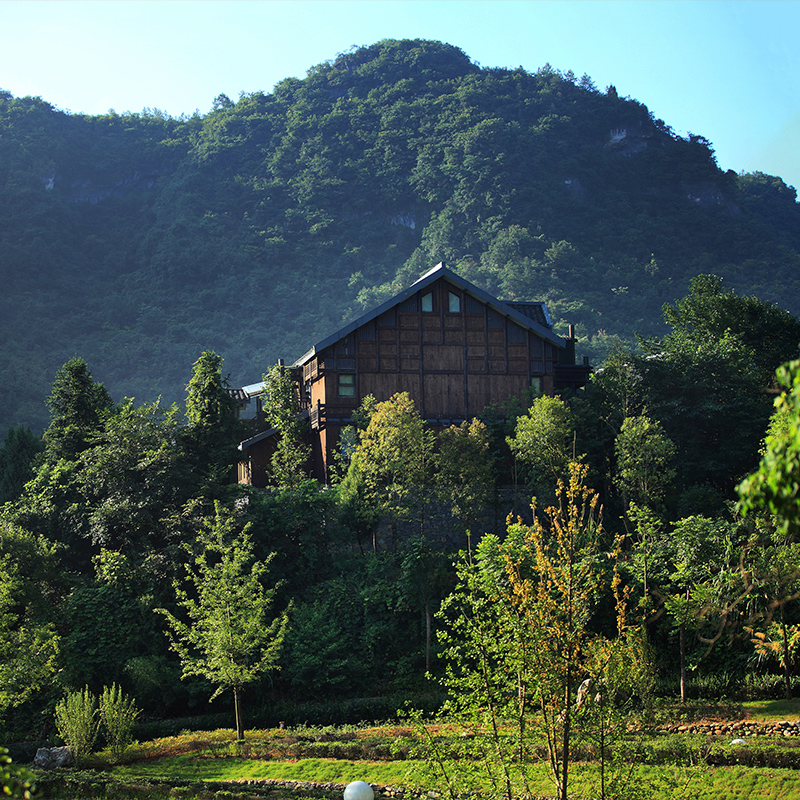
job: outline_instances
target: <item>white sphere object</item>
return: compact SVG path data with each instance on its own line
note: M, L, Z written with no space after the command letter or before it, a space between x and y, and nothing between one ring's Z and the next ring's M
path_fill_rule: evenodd
M735 745L739 746L742 745L746 745L746 741L745 740L740 738L735 738L737 739L732 740L731 745Z
M344 800L374 800L374 792L370 784L360 780L349 783L344 790Z

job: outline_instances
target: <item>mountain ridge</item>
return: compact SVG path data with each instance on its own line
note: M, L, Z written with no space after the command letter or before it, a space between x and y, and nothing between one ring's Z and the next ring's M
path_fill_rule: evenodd
M800 312L800 213L795 190L773 175L721 172L703 136L678 137L643 104L546 66L536 72L478 67L458 47L428 40L384 40L311 67L304 79L286 78L269 93L244 94L235 102L220 94L207 115L173 118L158 112L94 116L66 114L37 98L16 98L0 91L0 275L7 292L0 304L4 385L0 393L0 431L23 422L40 431L48 422L44 401L56 369L73 355L81 355L116 399L180 401L194 361L205 348L222 354L234 385L250 384L279 357L294 359L314 342L406 285L439 261L501 299L547 301L558 332L573 322L579 334L578 352L598 361L614 336L652 335L662 330L660 306L685 294L690 278L699 273L719 273L729 287Z

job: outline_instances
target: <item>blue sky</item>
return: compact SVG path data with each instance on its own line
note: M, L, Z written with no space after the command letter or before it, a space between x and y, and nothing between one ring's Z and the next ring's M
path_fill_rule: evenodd
M241 92L268 91L285 76L303 77L307 69L351 47L389 38L434 38L457 46L483 67L523 67L532 72L546 63L579 76L587 72L601 90L613 82L620 94L638 99L677 132L701 134L711 141L722 169L768 172L800 189L800 2L794 0L97 0L0 0L0 28L4 33L0 54L0 87L17 96L38 95L61 109L95 114L158 108L172 115L209 111L214 97L223 92L235 100Z

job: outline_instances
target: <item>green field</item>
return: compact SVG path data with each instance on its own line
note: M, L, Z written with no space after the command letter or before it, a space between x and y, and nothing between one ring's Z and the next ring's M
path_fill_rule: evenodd
M106 753L98 753L79 771L54 779L42 776L41 797L121 800L128 798L201 800L264 797L273 798L340 797L343 785L355 780L407 790L406 797L419 797L434 792L446 798L443 784L426 771L424 762L414 757L415 732L409 728L381 726L247 731L245 744L236 744L234 730L189 733L132 745L121 764L111 764ZM655 733L641 738L638 758L626 766L622 791L614 796L631 800L672 800L680 797L695 800L800 800L800 737L756 736L737 748L731 744L731 737ZM571 794L577 798L598 798L598 764L578 761L571 766ZM773 702L747 703L745 716L766 722L797 717L798 703ZM546 799L556 794L544 761L530 768L529 796ZM306 785L275 785L283 781L296 781Z

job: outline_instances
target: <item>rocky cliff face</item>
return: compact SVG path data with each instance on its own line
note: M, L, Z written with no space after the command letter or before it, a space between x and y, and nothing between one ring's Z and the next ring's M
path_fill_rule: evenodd
M157 170L144 168L135 170L117 179L113 179L94 177L86 177L70 180L65 188L63 185L64 181L58 174L43 177L42 181L46 190L63 189L69 202L79 204L85 203L96 204L110 197L118 197L132 192L147 190L153 188L160 174Z

